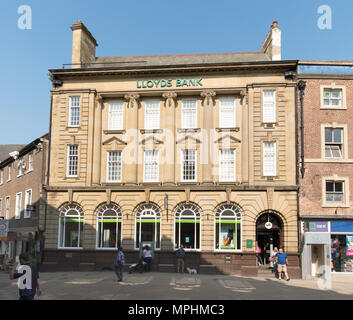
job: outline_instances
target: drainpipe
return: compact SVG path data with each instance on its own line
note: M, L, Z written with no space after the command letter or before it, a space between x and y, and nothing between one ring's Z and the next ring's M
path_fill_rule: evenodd
M297 190L297 207L298 231L299 251L299 258L301 269L301 273L303 278L303 267L302 265L303 261L302 256L303 248L303 244L301 232L300 209L300 203L299 205L300 198L299 194L301 189L300 186L299 172L298 145L298 132L297 128L298 124L298 103L297 98L298 90L299 88L300 102L300 116L301 146L301 176L303 180L305 172L304 151L304 114L303 105L304 95L304 91L306 87L306 81L300 80L295 91L296 92L295 96L296 112L296 161L296 181L298 189Z
M298 87L300 96L300 111L301 123L300 127L301 133L301 172L302 180L304 177L305 172L304 153L304 114L303 107L304 93L306 85L306 82L302 80L301 79L298 83Z

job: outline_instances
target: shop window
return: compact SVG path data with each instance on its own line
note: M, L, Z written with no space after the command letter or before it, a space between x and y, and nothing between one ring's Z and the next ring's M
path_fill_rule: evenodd
M339 129L325 128L325 157L328 158L343 158L343 129Z
M78 205L72 204L66 206L62 208L60 212L59 231L59 248L82 248L82 236L84 220L84 215L82 209Z
M334 272L348 272L353 273L353 234L338 235L332 234L331 237L331 270Z
M108 120L108 129L111 130L123 130L123 112L124 114L123 106L123 102L111 102L113 103L109 103Z
M122 215L120 210L118 206L114 204L109 205L105 204L100 207L97 214L97 249L115 248L115 249L121 246L121 235Z
M344 203L344 182L342 181L326 181L326 202L329 203Z
M161 216L158 207L152 204L141 205L138 209L136 213L135 242L135 248L138 249L145 244L149 244L150 245L154 244L155 249L160 249L160 243L161 231L160 233Z
M175 213L175 248L179 248L181 244L186 249L200 249L200 213L198 209L195 205L189 204L183 204L178 206Z
M237 206L229 204L230 205L222 205L217 209L215 217L215 250L241 250L241 214L239 209Z

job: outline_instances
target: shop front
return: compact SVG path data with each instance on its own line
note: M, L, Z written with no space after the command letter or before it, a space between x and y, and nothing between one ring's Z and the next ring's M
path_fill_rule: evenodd
M321 276L328 272L333 273L337 272L349 274L353 272L353 221L310 221L305 223L305 230L302 254L302 275L303 279L309 279Z

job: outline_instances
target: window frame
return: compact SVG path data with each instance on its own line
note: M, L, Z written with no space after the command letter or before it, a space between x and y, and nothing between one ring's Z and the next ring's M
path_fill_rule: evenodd
M181 149L181 177L180 181L183 182L196 182L197 180L197 148L193 149ZM195 165L195 177L192 181L191 179L185 180L184 177L184 152L187 151L194 151L195 157L194 161Z
M341 110L345 110L347 109L346 98L346 86L342 85L335 85L333 82L332 84L322 85L320 87L320 109L326 109ZM339 106L329 105L325 105L324 103L325 97L325 93L324 95L325 90L329 90L333 91L336 90L341 90L341 105Z
M222 148L220 149L219 150L219 182L235 182L236 180L236 149L234 148ZM233 157L233 176L230 178L222 179L223 175L222 177L222 152L224 152L225 151L232 151ZM223 170L224 172L224 169Z
M11 163L8 167L8 177L7 182L10 182L12 179L12 170Z
M77 144L70 144L72 145L67 145L67 149L66 166L66 177L71 178L78 178L79 172L79 145ZM69 174L70 170L70 157L77 157L76 168L76 174ZM71 155L70 152L70 148L73 147L77 147L77 154L75 155Z
M27 173L32 172L34 169L33 162L34 164L34 153L33 151L29 153L28 156L28 168Z
M106 179L107 183L121 183L122 181L122 168L123 160L122 162L123 153L121 150L117 150L113 151L114 150L109 150L108 152L107 150L106 161ZM120 162L121 163L117 162L117 164L119 171L117 171L117 176L119 177L120 175L120 179L115 180L109 179L110 169L110 162L113 162L111 161L110 160L110 154L112 154L113 153L117 153L118 157L117 157Z
M136 210L136 212L134 218L135 222L134 243L134 250L140 250L142 234L142 220L150 220L154 219L155 227L154 242L156 246L156 242L158 233L156 229L157 226L159 229L159 247L154 246L156 247L154 248L157 252L161 250L162 231L162 216L160 210L158 206L152 203L146 204L148 203L144 203L139 206ZM138 238L139 247L137 247L137 225L139 222L139 240ZM154 216L146 214L144 215L142 214L147 211L154 211Z
M5 220L9 220L10 219L11 201L11 196L6 196L5 199Z
M272 124L277 122L277 94L276 89L266 89L262 91L262 123L265 124ZM267 92L273 92L273 106L272 115L267 115L265 112L265 101L266 103L265 97L265 93Z
M159 158L159 150L157 149L153 150L144 150L144 154L143 171L143 182L159 182L159 167L160 163ZM157 171L156 169L157 175L155 178L146 179L146 153L151 153L149 152L156 153L157 153L156 157L154 154L154 156L157 161L157 165L156 163ZM149 164L150 165L153 160L151 160Z
M262 176L265 177L276 177L277 175L277 141L263 141L262 146ZM274 144L273 151L274 149L274 154L273 158L274 160L272 172L267 172L265 169L265 145L268 144Z
M216 209L214 217L214 251L219 252L242 252L243 250L243 219L241 210L239 206L233 203L227 204L224 203L219 205ZM220 216L218 216L218 220L223 221L219 219L223 218L222 217L222 213L226 210L232 210L229 208L236 208L237 213L234 211L234 218L228 220L232 220L236 221L235 224L240 224L240 249L234 248L236 249L219 249L216 244L217 242L217 216L220 212ZM238 243L238 241L234 244L236 248ZM236 232L236 240L237 238L237 231L235 228ZM221 228L221 222L219 222L220 227L218 228ZM238 213L240 217L237 216L237 214Z
M69 97L69 106L68 123L68 127L73 128L75 128L80 127L81 119L81 96L79 95L74 95ZM73 109L78 109L78 119L75 119L76 121L73 125ZM74 106L72 103L73 98L78 98L79 100L79 104L78 106ZM76 123L77 122L77 125Z
M152 100L145 100L144 103L144 129L147 130L159 130L161 125L160 122L161 122L160 118L161 114L161 111L160 100L154 99L150 99ZM148 106L157 106L158 104L158 124L156 127L152 124L155 124L153 123L155 119L153 117L150 113L147 113Z
M202 247L202 242L201 244L202 236L202 221L201 212L199 208L195 204L191 203L187 204L185 203L181 203L176 206L174 213L174 250L176 250L180 247L181 241L181 225L183 222L179 221L183 219L182 212L189 210L194 212L193 220L195 225L194 228L194 248L184 248L185 251L197 252L201 251ZM199 224L199 238L198 240L199 244L199 248L197 248L197 224ZM179 240L177 244L177 231L176 226L177 222L179 224L178 233L178 238ZM183 216L186 218L191 216ZM182 207L186 207L183 210ZM179 216L177 216L179 210ZM192 207L192 209L189 208ZM192 219L189 220L192 221Z
M18 192L17 194L16 192L15 210L15 219L17 220L21 219L22 200L22 192ZM19 197L19 202L20 202L18 205L18 195Z
M329 127L325 127L324 129L324 133L325 151L325 159L343 159L344 157L344 128L337 128ZM326 148L330 146L333 147L338 146L341 156L339 157L327 157L326 152ZM334 133L335 129L337 132L338 130L341 132L340 137L341 135L341 139L340 143L334 141ZM327 130L331 131L331 136L332 140L331 142L327 142L326 139L326 132Z
M236 113L236 101L235 97L221 97L219 100L219 128L222 129L232 128L236 128L236 118L237 120ZM225 122L227 122L224 117L224 114L221 114L224 113L224 110L222 111L222 105L222 101L228 101L232 100L233 102L233 115L232 124L231 126L225 125ZM225 107L224 105L223 107Z
M325 208L348 208L350 207L349 202L350 204L349 196L350 192L349 189L349 178L347 177L342 177L335 175L331 176L328 176L322 177L322 207ZM343 191L343 202L335 202L327 201L326 198L327 194L326 189L326 182L341 182L343 183L342 187Z
M0 184L1 186L4 182L4 169L0 169Z
M96 250L116 250L120 245L121 247L122 240L122 236L123 232L122 227L123 223L122 222L122 217L123 219L122 213L120 209L116 204L112 203L110 204L104 204L99 207L97 211L96 218ZM116 230L116 236L115 240L116 244L115 247L102 247L98 244L103 243L103 239L104 221L105 218L109 218L106 220L114 220L115 218ZM104 213L108 210L112 210L116 212L116 216L104 216ZM100 240L99 235L99 226L101 226L100 234L101 238ZM101 219L103 222L98 221ZM119 236L119 230L120 232L120 239Z
M108 130L111 131L118 130L123 130L124 126L124 102L122 101L110 101L108 104ZM117 116L119 117L120 115L120 119L118 118L119 125L120 126L113 127L112 124L112 110L111 112L112 105L116 105L119 106L121 112L119 115L119 110L114 112L117 112Z
M62 207L59 214L58 238L58 249L81 250L83 249L83 245L79 245L82 243L81 234L83 234L84 228L84 213L81 207L76 204L69 204ZM66 217L73 218L78 218L78 243L77 241L78 246L76 247L67 247L61 245L63 244L65 245L66 218ZM72 210L76 211L79 215L67 215L66 213ZM62 219L64 219L64 228L62 231L61 225ZM61 238L62 232L64 236ZM81 222L82 224L82 231L81 228Z
M25 191L25 195L24 212L24 217L25 219L30 218L31 218L31 214L28 210L27 212L27 205L32 205L32 200L33 194L32 189L28 189ZM27 200L27 195L29 191L30 193L30 200L28 204Z
M184 129L194 129L198 128L198 100L196 99L182 99L181 116L181 128ZM185 104L187 101L191 101L195 102L195 110L194 119L192 120L193 124L191 126L187 126L185 125L186 119L185 110Z

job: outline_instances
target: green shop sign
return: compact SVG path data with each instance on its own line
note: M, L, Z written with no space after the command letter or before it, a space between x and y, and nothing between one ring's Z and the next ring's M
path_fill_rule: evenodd
M148 80L137 80L137 87L138 89L145 88L156 88L154 89L161 88L172 87L173 85L176 87L201 87L203 86L202 82L203 78L191 79L187 79L183 78L185 79L170 79Z

